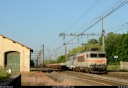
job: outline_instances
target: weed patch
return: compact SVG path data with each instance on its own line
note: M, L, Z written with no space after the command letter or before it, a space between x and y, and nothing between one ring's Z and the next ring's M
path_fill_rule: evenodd
M5 69L0 69L0 82L2 82L8 79L10 75L11 74L7 73Z

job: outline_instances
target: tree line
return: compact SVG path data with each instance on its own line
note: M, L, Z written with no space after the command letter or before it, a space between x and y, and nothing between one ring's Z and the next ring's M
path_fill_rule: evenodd
M114 60L113 56L117 55L115 56L119 56L118 61L118 62L123 61L128 61L128 33L126 34L120 34L111 32L109 33L105 36L105 47L106 57L108 61L108 64L115 64L115 58ZM90 39L87 44L74 48L69 52L71 53L69 54L80 53L84 51L90 50L92 48L99 48L97 49L101 51L102 49L102 39L100 36L98 40L94 39Z
M128 33L124 34L120 34L111 32L107 34L104 39L105 39L105 47L106 57L109 65L110 64L114 64L116 63L114 58L112 57L116 55L117 56L119 56L118 61L118 62L123 61L128 61ZM102 39L100 36L99 39L90 39L86 44L82 45L79 46L72 49L67 55L71 55L77 53L79 53L90 50L93 48L97 48L100 52L102 49ZM60 56L56 59L58 60L45 60L45 63L61 63L65 62L65 57L67 56L63 55L61 56Z
M108 63L111 64L115 62L115 59L113 59L114 54L115 55L119 56L118 61L118 62L121 61L128 61L128 33L126 34L118 34L114 33L110 32L112 33L108 33L107 37L105 39L105 45L106 43L105 47L106 55L108 56L106 56L108 60Z

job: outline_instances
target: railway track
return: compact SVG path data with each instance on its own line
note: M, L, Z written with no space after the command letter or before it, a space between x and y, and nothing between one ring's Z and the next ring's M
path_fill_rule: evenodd
M66 75L74 76L78 78L78 80L81 80L81 82L87 82L90 84L88 85L95 86L126 86L127 85L128 87L128 80L124 79L117 78L113 77L110 77L101 75L86 73L74 72L70 71L66 71L62 74L68 74Z
M63 71L55 69L44 68L42 69L43 68L38 68L37 72L38 71L42 71L42 73L44 69L45 71L43 72L49 72L50 69L50 73L53 72L57 72L57 74L62 74L62 76L64 75L68 75L68 77L70 77L75 80L77 80L81 82L85 83L89 86L128 86L128 73L122 72L108 72L108 74L93 74L82 72L68 71ZM60 78L55 78L58 79ZM77 83L76 84L77 86Z

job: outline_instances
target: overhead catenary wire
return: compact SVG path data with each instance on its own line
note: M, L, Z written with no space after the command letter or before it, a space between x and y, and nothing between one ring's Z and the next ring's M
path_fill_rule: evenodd
M98 23L102 20L102 16L105 18L117 10L121 7L125 5L127 2L128 4L128 0L117 0L119 1L115 1L117 2L110 8L106 10L100 15L92 20L87 24L85 26L83 29L83 31L79 33L84 33L85 32ZM76 39L76 36L74 37L65 43L69 43L75 39ZM60 46L54 50L56 50L57 50L63 47L63 46L64 45ZM54 52L55 52L56 51L54 51Z
M87 10L85 11L84 12L74 23L70 26L69 27L66 31L68 30L77 23L86 15L97 5L98 5L101 0L95 0ZM50 45L50 46L54 44L56 40L57 41L59 39L57 39L48 45Z
M66 32L70 30L71 30L72 27L76 24L84 17L96 7L101 1L102 0L96 0L88 7L90 8L88 8L83 12L85 13L81 13L83 14L76 20L74 20L76 21L72 23L64 32Z
M108 32L113 32L113 33L123 30L128 30L128 22L124 22L126 23L123 23L119 25L115 25L108 28L105 29L107 29L105 33L106 34L110 33ZM114 31L109 31L112 30Z
M85 32L98 23L102 20L102 16L104 16L104 18L105 18L114 12L121 7L128 3L128 0L118 0L118 2L117 0L115 4L114 2L114 5L108 9L106 10L99 16L90 21L85 27L84 29L86 29L80 33L84 33ZM76 35L75 37L66 42L66 43L70 43L72 41L77 38ZM59 47L56 49L57 50L63 47L63 45Z
M126 28L128 28L128 23L124 24L123 23L122 27L112 32L116 32Z
M105 18L117 10L121 7L128 3L128 0L118 0L118 2L117 0L115 4L114 2L114 5L106 10L102 13L100 13L102 14L92 20L86 25L85 26L84 30L85 28L85 30L80 33L82 33L86 32L88 30L102 20L102 16ZM66 42L67 43L69 43L75 39L76 39L76 35L75 37ZM58 46L57 50L61 48L62 46L63 48L63 45L59 47Z
M102 0L96 0L88 7L90 8L88 8L83 12L85 13L81 13L83 14L72 24L63 32L65 32L69 31L71 28L72 27L76 24L85 16L97 6L101 1ZM49 44L48 46L51 46L52 44L52 47L54 43L55 45L55 43L58 39L59 38L56 39Z

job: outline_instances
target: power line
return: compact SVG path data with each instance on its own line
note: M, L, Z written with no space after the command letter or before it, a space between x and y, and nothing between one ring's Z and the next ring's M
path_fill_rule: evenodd
M124 22L126 23L122 23L121 25L115 25L109 28L107 28L107 32L105 33L109 33L110 30L114 30L114 31L111 32L116 32L124 29L127 28L128 28L128 22ZM117 30L115 30L115 29L116 29ZM127 29L127 30L128 30L128 29Z
M102 1L100 0L96 0L89 6L90 7L85 10L87 11L84 11L84 12L73 24L69 26L67 30L65 30L65 32L70 29L70 28L76 24L86 15L91 11L94 9L92 8L94 8ZM59 39L54 40L52 43L51 42L48 46L52 47L50 46L52 45Z
M90 21L85 27L84 29L86 29L80 33L83 33L88 30L102 20L102 15L104 18L108 16L114 12L118 9L122 7L123 6L128 3L128 0L118 0L118 2L117 0L115 4L114 2L114 5L108 9L99 16ZM76 36L67 42L65 43L69 43L75 39L76 39ZM63 47L63 45L57 48L58 49L60 48Z
M80 33L82 34L77 34L69 33L71 34L60 33L59 36L63 38L64 44L63 42L64 46L66 44L65 41L65 36L74 36L78 37L77 41L78 40L79 41L79 37L86 36L98 36L102 34L98 34L92 33L88 34Z
M104 18L108 16L114 12L121 7L127 3L128 3L128 0L119 0L114 4L115 5L106 10L106 13L104 12L99 16L95 18L95 19L91 21L85 26L85 30L80 33L83 33L88 30L96 24L102 20L102 16L104 16ZM74 37L72 40L71 38L71 41L75 39Z
M97 17L92 20L87 24L85 26L83 29L85 30L80 33L84 33L85 32L98 23L102 20L102 15L104 18L108 16L123 6L128 3L128 0L118 0L118 2L117 0L115 4L114 2L114 5L108 9L104 11L101 15ZM67 42L65 43L70 43L72 41L77 38L76 36ZM60 46L56 49L55 50L61 49L59 48L64 47L62 46L64 45ZM79 18L78 17L78 19L79 19ZM54 51L54 52L55 52L56 51Z
M67 28L68 29L63 32L65 32L69 31L71 28L72 27L76 24L86 15L92 10L94 9L92 8L95 8L101 1L102 0L97 1L99 0L95 0L91 5L92 6L88 6L90 7L85 11L84 12L76 21Z
M124 24L123 23L122 27L112 32L116 32L121 30L125 28L128 28L128 23Z

